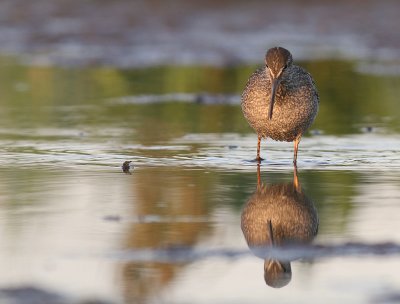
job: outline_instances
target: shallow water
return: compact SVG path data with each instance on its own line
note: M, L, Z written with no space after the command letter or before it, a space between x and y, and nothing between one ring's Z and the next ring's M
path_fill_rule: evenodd
M397 94L400 78L395 76L370 75L358 72L359 62L324 61L302 63L315 77L321 96L320 112L313 127L300 144L298 175L304 194L314 203L319 219L318 234L309 246L267 251L263 254L274 258L285 257L292 259L292 280L285 288L276 289L266 286L263 277L263 261L249 250L240 228L240 218L243 207L257 187L257 168L254 162L256 138L242 116L239 104L241 91L254 66L229 68L195 67L164 67L130 70L108 68L70 69L18 65L12 58L2 58L0 74L0 154L0 268L4 272L0 279L0 299L17 299L16 293L6 291L11 287L32 287L59 295L62 303L98 299L115 303L213 303L251 302L309 303L311 297L315 302L378 303L394 302L400 292L399 260L400 228L398 219L400 191L400 126L397 119L399 113ZM261 175L262 183L277 185L293 182L292 144L269 141L263 142ZM130 174L123 174L121 164L128 159L133 165ZM24 297L20 303L30 303Z

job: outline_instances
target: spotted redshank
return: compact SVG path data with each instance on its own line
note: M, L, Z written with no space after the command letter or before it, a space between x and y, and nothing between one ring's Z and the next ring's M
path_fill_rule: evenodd
M301 138L305 131L311 126L318 112L319 98L314 81L309 73L303 68L293 64L292 54L286 49L281 47L275 47L268 50L265 57L265 66L257 70L251 75L243 92L241 103L243 113L250 126L254 129L258 136L257 153L256 159L259 163L262 159L260 156L260 144L262 138L269 138L279 141L294 141L294 154L293 163L297 164L297 158L298 146Z

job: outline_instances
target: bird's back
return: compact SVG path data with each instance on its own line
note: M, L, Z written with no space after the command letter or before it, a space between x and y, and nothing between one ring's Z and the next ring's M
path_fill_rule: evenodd
M243 92L241 102L242 110L246 119L250 125L260 137L268 137L280 141L292 141L299 135L303 134L310 126L314 120L318 111L319 97L313 80L310 74L302 68L293 64L285 70L281 81L277 90L276 95L273 116L271 120L268 119L268 111L271 94L271 81L267 75L266 67L258 69L251 75Z

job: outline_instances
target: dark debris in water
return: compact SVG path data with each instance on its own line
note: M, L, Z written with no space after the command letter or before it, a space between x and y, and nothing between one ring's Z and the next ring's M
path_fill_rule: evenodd
M118 215L108 215L102 218L106 221L115 222L120 222L122 219L122 217Z
M122 165L122 169L124 173L129 174L131 174L130 170L134 168L134 166L130 164L133 162L129 161L125 161Z
M366 126L361 129L362 131L362 132L366 133L370 133L374 131L374 128L371 126Z
M109 304L111 303L102 300L92 299L82 300L75 300L69 297L47 290L33 286L21 286L17 287L8 287L0 288L0 303L5 304Z

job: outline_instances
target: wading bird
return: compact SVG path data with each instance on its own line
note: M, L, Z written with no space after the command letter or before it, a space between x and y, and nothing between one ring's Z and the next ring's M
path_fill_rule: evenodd
M254 129L258 136L257 153L256 159L259 163L262 159L260 156L260 144L262 138L269 138L279 141L294 141L294 154L293 163L297 164L297 158L298 146L301 138L305 131L311 126L318 112L319 98L314 81L309 73L301 67L294 65L291 53L287 49L280 47L275 47L268 50L265 57L265 66L257 70L251 75L243 92L241 102L242 111L249 125Z
M319 222L317 211L313 202L305 193L301 187L297 173L296 167L294 167L294 174L293 183L264 185L261 181L260 170L260 166L258 163L257 168L257 186L256 190L248 199L242 211L241 218L241 228L244 236L249 247L254 254L264 260L264 279L267 285L277 288L285 286L290 282L292 275L291 264L291 260L283 258L281 259L268 257L268 249L274 247L290 249L290 246L303 246L311 242L317 234Z

